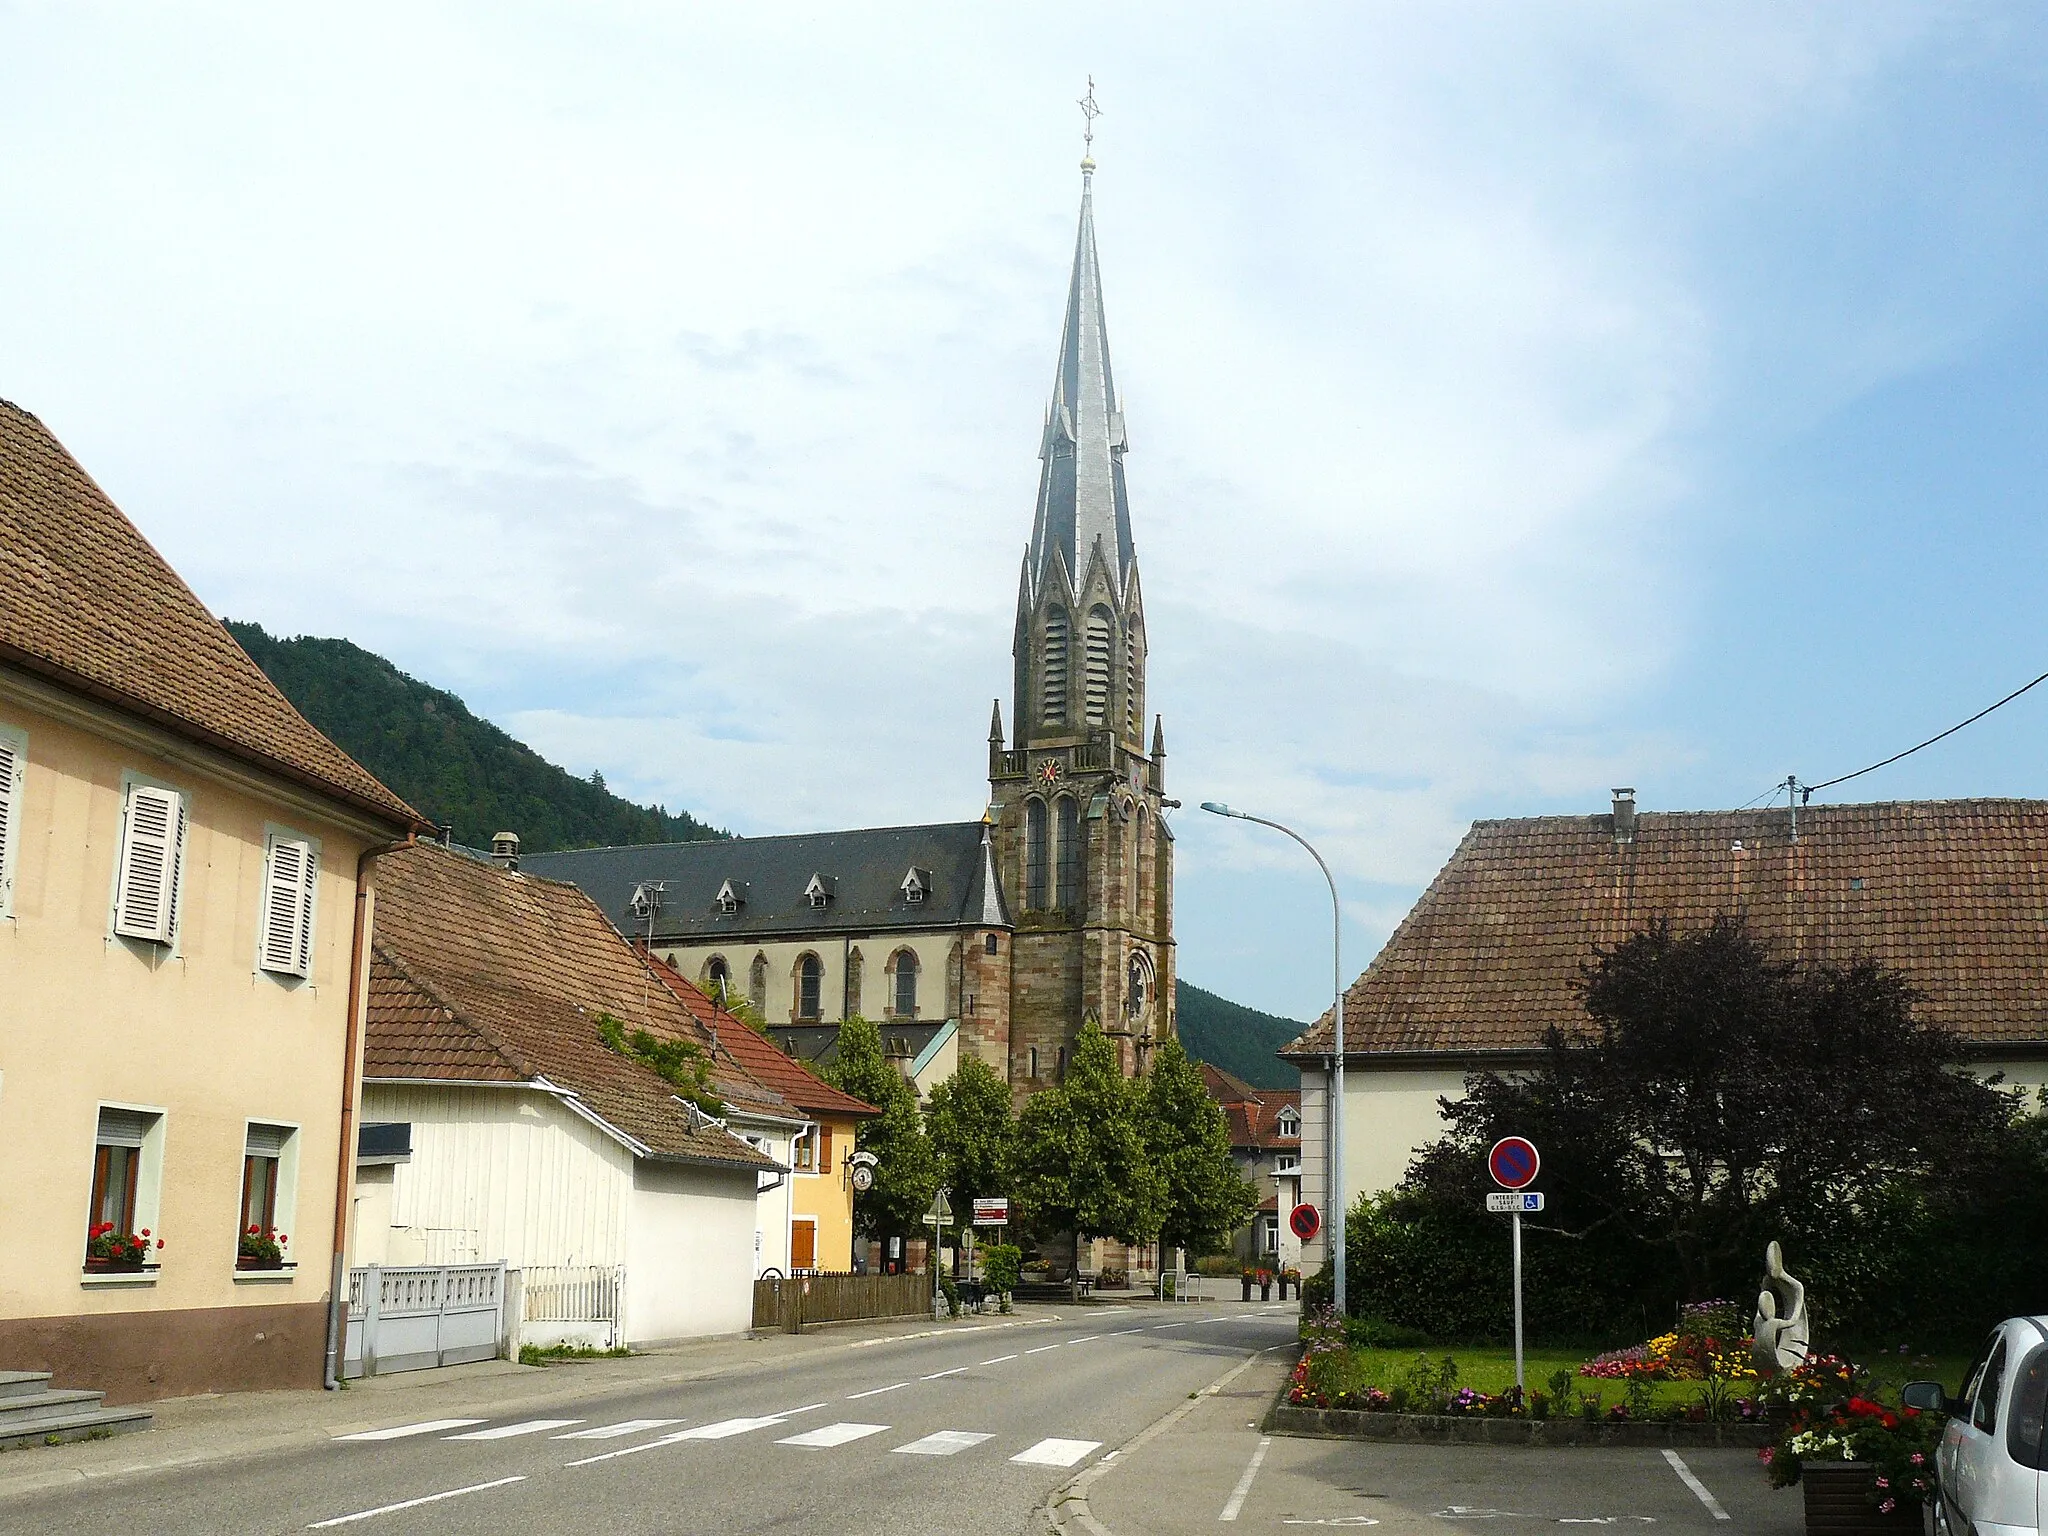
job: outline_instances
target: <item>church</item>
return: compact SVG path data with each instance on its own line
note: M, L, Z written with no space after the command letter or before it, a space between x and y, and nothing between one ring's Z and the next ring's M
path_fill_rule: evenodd
M1018 1102L1059 1081L1083 1021L1096 1021L1117 1045L1126 1075L1143 1074L1150 1049L1175 1034L1171 833L1165 821L1163 723L1146 715L1147 637L1124 465L1128 439L1110 361L1092 205L1094 162L1086 157L1077 239L1053 389L1040 440L1040 486L1018 587L1009 736L998 699L989 731L987 810L978 821L530 855L525 870L583 887L623 931L708 988L746 996L786 1047L810 1057L830 1056L838 1022L856 1014L881 1022L886 1043L921 1089L944 1077L963 1052L978 1055L1007 1080Z

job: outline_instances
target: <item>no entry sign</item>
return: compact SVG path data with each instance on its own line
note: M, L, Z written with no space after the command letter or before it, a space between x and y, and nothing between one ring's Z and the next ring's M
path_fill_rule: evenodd
M1489 1152L1488 1164L1491 1175L1498 1184L1509 1191L1522 1189L1534 1181L1540 1168L1540 1157L1534 1145L1528 1139L1511 1135L1496 1142Z
M1289 1216L1289 1228L1297 1238L1304 1242L1312 1240L1320 1230L1320 1213L1314 1205L1302 1202L1293 1208Z

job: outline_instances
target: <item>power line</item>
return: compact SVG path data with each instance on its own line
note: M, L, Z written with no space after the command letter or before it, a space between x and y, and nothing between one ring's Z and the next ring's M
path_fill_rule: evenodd
M1865 767L1818 784L1798 786L1804 795L1852 780L1903 759L1954 734L2021 696L2048 679L2048 671L2044 673L1977 713L1920 743Z

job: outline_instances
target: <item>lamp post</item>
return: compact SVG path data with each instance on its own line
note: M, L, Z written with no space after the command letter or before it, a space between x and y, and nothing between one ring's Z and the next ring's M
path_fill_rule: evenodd
M1343 982L1341 964L1341 911L1337 889L1327 863L1308 841L1285 825L1214 802L1203 802L1200 809L1220 816L1252 822L1283 833L1309 852L1324 876L1331 895L1333 912L1333 1012L1334 1034L1331 1077L1327 1097L1327 1161L1326 1200L1329 1207L1326 1229L1331 1256L1334 1305L1340 1318L1346 1315L1345 1203L1343 1193L1343 1110L1345 1041Z

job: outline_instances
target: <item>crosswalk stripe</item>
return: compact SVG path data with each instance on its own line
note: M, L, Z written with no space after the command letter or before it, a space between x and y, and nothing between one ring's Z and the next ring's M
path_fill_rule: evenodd
M888 1430L888 1425L854 1422L840 1422L798 1435L778 1440L777 1444L802 1447L833 1447Z
M335 1437L338 1441L387 1441L440 1431L463 1428L485 1422L477 1418L456 1418L434 1420L384 1429L349 1434Z
M687 1440L716 1440L744 1434L760 1428L772 1427L782 1422L781 1416L758 1416L727 1419L680 1432L665 1438L678 1441Z
M564 1428L584 1422L579 1419L538 1419L493 1428L448 1436L449 1440L468 1441L491 1441L512 1438Z
M664 1428L683 1421L670 1418L634 1419L596 1428L578 1431L550 1437L559 1440L598 1440L621 1437L631 1434L653 1429Z
M1012 1463L1070 1468L1100 1446L1101 1442L1056 1438L1046 1438L1010 1459Z
M993 1437L988 1433L942 1430L925 1436L919 1440L895 1448L893 1453L930 1456L949 1456L982 1443Z

